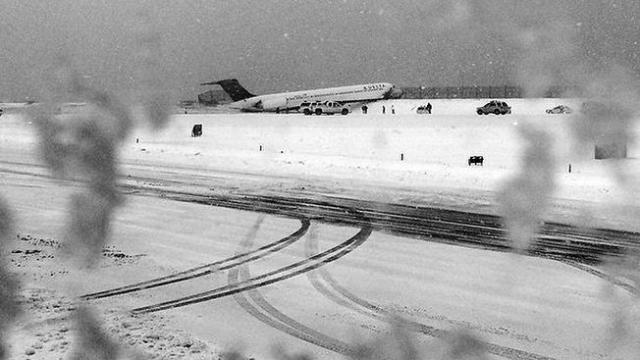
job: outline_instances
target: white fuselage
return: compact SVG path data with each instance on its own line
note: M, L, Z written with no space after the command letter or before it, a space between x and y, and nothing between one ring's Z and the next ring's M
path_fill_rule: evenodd
M251 111L260 112L265 111L270 112L292 110L298 109L303 101L336 101L342 103L354 103L375 101L390 97L395 87L392 83L372 83L367 84L308 90L261 95L234 102L228 105L232 108L244 111Z

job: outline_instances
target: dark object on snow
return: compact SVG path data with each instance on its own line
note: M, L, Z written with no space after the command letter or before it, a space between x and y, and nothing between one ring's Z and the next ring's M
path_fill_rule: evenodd
M595 144L595 152L594 157L596 160L611 159L623 159L627 157L627 145L623 142L612 142L607 144L599 143Z
M553 108L545 110L547 114L570 114L574 111L571 108L565 105L559 105Z
M468 160L468 164L470 167L473 163L473 165L478 165L483 166L483 156L470 156Z
M511 114L511 108L506 102L495 100L493 100L481 107L478 107L476 111L478 115L487 115L491 113L498 115L502 114L503 115L507 114Z
M202 124L195 124L192 129L191 136L194 137L198 137L202 135Z
M430 103L426 104L428 105L422 105L418 107L417 108L416 112L419 114L431 114L431 110Z

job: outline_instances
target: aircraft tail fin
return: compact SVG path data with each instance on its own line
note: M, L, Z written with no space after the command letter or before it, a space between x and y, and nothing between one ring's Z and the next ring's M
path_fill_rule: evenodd
M225 92L230 96L233 101L239 101L248 98L256 96L248 92L245 88L241 86L237 79L225 79L225 80L203 83L200 85L220 85Z

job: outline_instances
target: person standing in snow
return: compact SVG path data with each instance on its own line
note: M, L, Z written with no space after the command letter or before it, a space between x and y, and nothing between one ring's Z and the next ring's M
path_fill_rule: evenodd
M364 105L363 105L361 109L362 109L362 113L365 114L367 114L368 108L366 104Z
M394 114L395 114L395 110L394 105L391 105L391 113Z
M384 105L382 107L382 114L385 114L386 113L386 109Z
M429 102L426 106L427 113L430 114L431 114L432 106Z

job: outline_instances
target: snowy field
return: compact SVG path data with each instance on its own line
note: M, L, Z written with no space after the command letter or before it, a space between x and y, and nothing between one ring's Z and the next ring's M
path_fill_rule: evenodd
M416 115L414 110L427 101L397 100L372 104L367 115L304 116L299 114L177 114L165 130L137 129L121 148L121 182L158 189L175 189L214 194L235 193L298 195L318 194L497 213L494 197L502 185L525 165L520 128L532 126L546 130L553 139L557 187L546 219L636 231L637 193L633 187L640 174L639 147L629 143L627 160L593 160L593 148L573 146L572 115L546 115L544 110L563 103L578 109L580 101L572 99L508 100L514 114L503 116L477 116L474 109L486 100L432 100L433 115ZM322 268L342 287L357 297L402 317L434 329L469 332L508 355L489 355L490 359L635 359L640 354L637 343L616 343L615 321L621 304L632 304L632 296L591 274L555 261L435 243L375 232L357 250ZM166 200L132 193L118 211L113 222L111 247L122 256L105 256L104 263L92 273L79 273L59 259L55 251L35 241L18 241L18 249L36 249L51 257L33 258L15 253L12 264L24 279L28 305L34 307L18 325L11 351L18 358L33 349L32 359L57 358L70 348L65 322L50 303L67 304L73 296L149 279L234 255L250 237L255 247L286 237L302 227L298 220ZM356 308L319 290L312 275L301 275L251 292L150 315L131 316L127 310L228 284L231 274L217 272L212 275L161 288L91 302L105 318L112 335L136 351L192 359L209 358L207 354L235 348L258 360L280 357L272 352L273 344L282 344L287 352L308 353L320 359L338 359L341 355L290 335L300 330L332 344L370 342L389 333L389 322L371 315L371 309ZM29 239L62 240L69 196L80 187L77 183L51 180L38 158L33 124L19 114L4 114L0 120L0 193L15 211L16 231ZM330 248L356 234L361 229L314 223L301 241L247 266L238 276L264 273L302 259L310 242L321 249ZM435 337L411 333L420 348L437 358L448 351ZM485 166L467 166L467 158L482 154ZM203 124L203 135L194 139L190 134L193 124ZM255 311L266 303L272 310Z
M527 165L522 156L522 127L534 127L546 131L552 139L557 186L555 192L558 206L565 207L564 201L578 200L583 202L580 208L605 205L630 205L628 194L618 186L617 177L621 174L632 178L640 174L639 147L631 142L628 147L628 158L621 161L593 160L594 146L577 145L573 140L572 122L580 120L572 115L547 115L544 110L564 103L578 109L581 102L574 99L509 99L514 114L505 116L475 115L475 108L484 104L487 100L432 100L433 115L417 115L414 108L427 102L419 100L398 100L374 103L366 116L356 112L347 116L305 116L297 114L282 114L177 115L168 129L154 135L145 130L135 135L124 148L124 158L139 161L154 161L156 157L201 168L278 176L295 179L304 185L308 178L327 178L353 190L363 192L372 189L372 195L412 202L397 190L409 189L418 200L425 196L444 207L467 206L482 206L493 202L494 192L515 173ZM468 166L467 159L474 155L483 155L484 167ZM199 138L189 138L193 124L203 124L204 134ZM328 186L327 193L339 193L339 189ZM392 191L378 191L378 187L390 187ZM392 104L396 110L396 115L389 114ZM381 106L386 106L386 115L381 114ZM617 223L617 217L608 219Z

